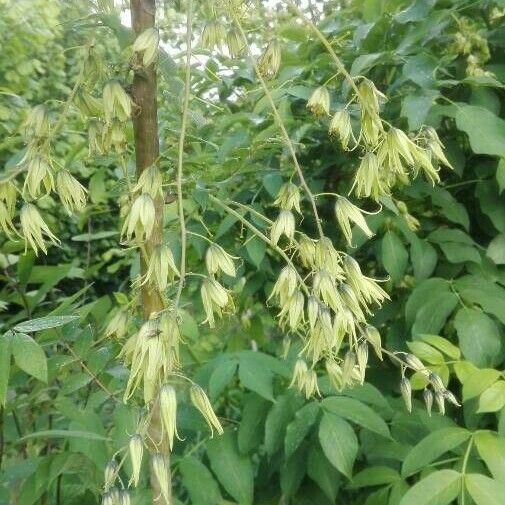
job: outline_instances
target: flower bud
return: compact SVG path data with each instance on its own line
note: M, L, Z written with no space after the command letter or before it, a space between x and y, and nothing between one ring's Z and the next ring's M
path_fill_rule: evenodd
M164 292L168 286L168 281L172 282L177 274L178 277L179 273L171 250L167 245L161 244L157 244L153 249L149 259L147 270L141 285L148 283L157 287L160 292Z
M103 104L106 121L110 123L113 118L123 122L129 119L131 115L132 106L130 97L124 90L122 86L116 81L109 81L105 86L103 90Z
M109 492L105 492L102 497L101 504L102 505L117 505L117 503L115 501L115 497L113 493Z
M350 384L351 379L353 370L356 362L356 355L353 351L348 351L345 355L343 364L342 369L342 387L345 387Z
M195 384L190 389L190 399L193 404L200 412L203 416L210 428L213 435L213 428L215 428L219 435L223 434L223 430L222 426L213 409L207 396L201 387Z
M148 193L143 193L134 200L127 218L124 223L121 233L122 236L126 235L127 239L131 239L134 233L138 239L148 239L151 235L154 227L156 216L154 203L152 198Z
M242 52L244 45L242 37L239 31L233 28L227 31L226 40L228 51L230 57L235 59L239 57Z
M459 407L461 406L452 392L446 389L442 391L442 392L444 399L448 401L452 404Z
M424 365L421 360L414 355L409 353L406 353L404 357L405 362L414 370L419 372L423 371L427 371Z
M124 489L119 492L119 501L118 505L131 505L131 502L129 492L126 490Z
M289 388L296 386L300 391L304 388L307 377L308 372L308 368L306 362L302 359L298 359L295 363L291 382Z
M435 390L438 390L442 392L445 390L445 386L442 380L438 375L433 372L429 372L428 376L428 380L433 386Z
M288 182L290 183L283 184L278 192L276 200L274 201L274 205L276 205L283 210L292 210L293 208L299 213L301 213L300 206L300 192L298 187L294 183Z
M363 109L373 114L378 114L379 110L380 101L386 101L386 96L377 89L372 81L368 80L370 79L363 78L361 82L358 87L358 99L362 108Z
M362 342L358 347L357 352L357 359L358 367L360 372L361 380L362 385L365 378L366 371L366 367L368 362L368 346L366 342Z
M212 243L207 250L205 259L207 270L210 275L214 275L222 271L229 276L235 277L236 273L233 257L226 252L222 247L215 243Z
M444 396L442 392L438 390L435 390L434 397L435 395L435 400L437 404L439 411L440 415L445 415L445 400Z
M409 412L413 411L412 410L412 389L410 381L405 377L403 377L401 381L400 388L403 400L408 411Z
M24 193L27 189L29 194L32 198L36 198L40 195L41 188L42 183L46 193L50 193L54 186L54 180L51 168L47 159L38 155L36 155L27 161L27 174L23 189Z
M215 278L207 277L203 282L200 291L203 305L206 315L205 323L206 321L212 329L215 325L214 313L217 313L219 317L222 315L222 311L228 306L232 306L233 302L228 292Z
M114 315L108 324L105 330L105 334L108 338L114 335L118 338L122 338L126 334L128 326L128 311L124 309L119 309Z
M44 241L43 234L45 234L52 243L56 245L60 242L56 236L52 233L46 223L44 222L37 209L33 204L27 203L22 207L20 214L20 218L22 234L25 240L25 251L29 243L37 256L38 252L39 248L47 255L47 249Z
M366 198L370 197L377 201L379 197L389 194L389 188L383 179L380 174L379 161L377 156L372 152L368 152L361 160L359 167L356 173L353 186L355 189L356 196L360 198Z
M265 50L261 56L258 61L258 65L261 75L268 78L272 78L276 76L279 70L281 62L281 46L278 40L270 41Z
M379 332L374 326L370 325L366 325L364 330L363 335L367 341L371 344L378 358L382 361L382 346L381 337Z
M342 370L340 366L332 359L327 359L325 363L325 367L331 384L336 391L341 391L343 387L342 380Z
M295 219L293 213L289 210L281 210L277 218L274 222L271 228L270 235L271 241L275 247L283 234L288 238L290 242L294 239L295 229L296 228Z
M309 325L311 329L314 329L319 312L319 305L320 305L318 301L314 296L310 296L308 299L307 308L308 315Z
M94 97L88 93L84 91L78 91L75 96L74 100L74 104L80 111L85 117L100 117L103 113L103 105L101 100Z
M107 461L104 471L104 487L106 491L109 491L113 486L117 476L118 468L117 463L113 460Z
M0 202L4 202L7 212L11 218L14 216L17 194L16 186L10 181L0 182Z
M307 103L307 107L315 116L329 115L330 105L330 96L328 91L325 86L320 86L313 92L309 99Z
M16 233L16 230L12 222L11 216L9 211L5 203L0 200L0 229L9 237Z
M298 252L301 262L303 266L308 268L313 266L315 257L315 246L314 241L310 239L310 238L303 234L300 239L298 243Z
M41 138L46 137L49 133L49 119L46 107L42 105L37 105L30 110L24 123L23 128L25 138L29 140L32 138Z
M286 265L281 271L275 284L271 294L268 300L269 300L273 297L278 296L281 306L288 302L289 298L293 295L298 285L298 278L297 273L295 269L289 265Z
M141 435L135 434L130 438L129 445L129 450L132 468L132 473L130 481L130 485L132 484L136 487L139 481L142 462L143 454L143 441Z
M159 169L156 165L152 165L145 169L140 175L137 183L133 189L133 192L147 193L154 199L155 199L162 194L162 176Z
M86 202L86 189L66 170L58 170L56 177L56 190L63 205L70 215L74 210L81 211L85 208Z
M432 408L433 404L433 392L429 389L424 389L423 393L423 397L428 415L431 417Z
M347 150L352 131L350 117L349 112L345 109L336 112L333 117L330 123L329 130L329 134L339 139L343 149Z
M201 46L205 49L213 50L216 47L221 48L223 43L226 38L226 29L222 24L217 21L209 21L205 26L202 33L201 40Z
M170 450L173 450L173 445L174 435L177 435L176 422L177 403L176 394L174 387L170 385L165 385L160 389L159 398L160 414L163 430L168 439Z
M144 67L148 67L156 59L159 41L159 33L157 29L152 27L145 30L140 34L138 36L134 42L133 47L133 51L137 53L142 53L142 63Z
M103 147L102 143L103 135L103 123L97 120L93 119L88 121L88 149L90 156L94 154L103 154Z
M368 226L361 210L344 197L340 196L336 199L335 208L335 212L338 223L349 245L352 243L352 238L351 223L356 224L368 238L372 237L373 233Z
M154 453L151 459L151 463L154 475L158 483L161 494L166 503L170 503L169 475L169 471L166 459L164 455L160 453Z
M305 397L308 399L315 395L320 396L320 392L318 387L317 376L316 372L313 370L309 370L307 373L304 386L305 392Z

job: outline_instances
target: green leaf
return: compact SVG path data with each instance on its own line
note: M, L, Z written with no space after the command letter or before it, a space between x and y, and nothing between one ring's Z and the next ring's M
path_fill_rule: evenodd
M398 281L403 275L407 266L408 258L408 253L403 243L397 235L392 231L387 231L384 236L381 243L381 260L384 267L393 280Z
M479 431L474 436L474 441L480 456L487 466L494 478L504 483L505 483L505 440L494 433L489 431Z
M236 360L224 360L219 362L215 369L213 371L209 379L209 394L211 399L214 400L218 397L234 377L238 364Z
M505 197L500 195L497 183L492 180L484 180L486 181L481 181L476 185L475 194L479 202L482 212L487 215L487 216L498 231L505 233Z
M303 446L297 450L293 456L285 460L280 470L280 484L283 495L289 498L294 496L301 484L306 472L306 447Z
M266 250L266 246L265 242L254 235L250 233L245 243L245 247L250 258L254 265L259 268L265 256Z
M344 396L326 397L321 403L325 410L344 418L386 438L391 437L387 424L375 411L360 401L352 398L348 398Z
M410 80L417 84L422 88L426 89L432 86L435 80L435 71L439 63L434 57L425 53L421 53L408 58L406 63L404 64L402 73L405 78Z
M496 174L496 180L498 185L499 191L500 196L505 188L505 158L501 158L498 164Z
M35 332L51 328L59 327L76 320L79 319L79 316L48 316L44 317L30 320L16 325L13 329L18 332L22 333L31 332Z
M503 505L503 500L505 496L505 484L497 481L484 475L476 474L467 474L464 478L465 486L470 495L477 505Z
M499 330L497 326L493 320L483 312L477 309L463 307L457 312L454 323L458 336L460 344L460 348L464 357L479 367L491 366L497 362L497 355L500 351L501 347L501 342Z
M433 273L438 261L438 256L436 250L430 243L423 239L419 239L417 238L411 242L410 253L414 275L418 281L426 279Z
M310 402L295 413L294 420L288 424L286 429L285 442L284 444L286 457L290 457L297 449L308 434L316 419L319 412L319 402Z
M301 406L303 401L300 397L296 395L289 389L284 395L278 397L268 414L265 425L265 447L268 454L272 455L281 448L285 437L287 426L293 418L295 413Z
M501 233L493 238L493 239L489 244L487 248L486 255L497 265L501 265L505 264L505 234Z
M501 410L503 406L505 406L505 380L499 380L483 392L480 396L479 400L479 404L477 412L480 413L495 412Z
M266 416L271 404L271 403L254 393L250 393L247 397L243 408L241 421L238 432L238 446L241 453L246 454L259 446L263 438L263 428Z
M12 353L17 366L30 375L43 382L47 382L47 360L44 352L41 346L32 338L28 335L21 333L14 333L12 339Z
M440 470L430 474L411 487L401 500L399 505L448 505L457 497L460 491L461 479L461 474L453 470Z
M414 322L417 314L421 309L433 295L442 293L445 294L450 293L450 285L447 280L439 278L432 278L420 283L412 292L407 301L405 308L405 316L407 324L410 328Z
M6 396L9 378L10 371L11 351L11 333L8 334L0 335L0 406L5 406L6 400Z
M455 427L439 429L424 438L415 446L411 450L407 455L402 466L402 476L406 477L415 473L434 461L443 454L457 447L467 440L472 435L469 431L462 428Z
M476 248L469 246L465 244L450 242L444 242L438 244L448 261L452 263L459 263L472 262L479 263L481 262L481 258Z
M448 356L456 360L460 359L461 355L460 349L454 345L446 339L437 335L430 335L422 334L418 337L423 341L427 343L441 351Z
M496 381L500 377L500 373L498 370L487 368L489 369L478 369L468 375L468 376L464 381L462 391L463 400L466 401L479 395Z
M444 363L444 358L441 352L424 342L416 341L412 342L407 342L407 345L410 351L420 358L421 360L426 362L430 364L435 364L435 365Z
M466 133L469 137L471 148L477 154L483 154L505 156L505 122L497 116L485 108L461 104L458 108L456 115L456 124L458 128Z
M412 327L412 335L415 336L421 334L438 334L445 324L448 318L458 304L459 300L456 294L452 292L443 292L438 292L432 293L430 297L426 299L424 304L416 314L415 321Z
M340 484L340 476L338 472L330 463L320 448L316 444L311 444L309 451L307 462L307 474L313 481L317 483L326 496L334 503Z
M348 478L352 478L352 471L358 448L358 442L353 429L344 419L330 413L325 413L322 417L319 428L319 440L324 453L333 466Z
M222 499L218 484L206 466L193 456L185 456L180 459L179 467L182 478L182 482L189 494L192 504L197 505L218 505L222 503Z
M248 354L241 354L239 358L239 377L241 382L244 387L259 394L268 400L274 401L273 392L273 372L265 367L260 357L255 356L253 352Z
M401 116L407 118L408 123L408 127L410 131L418 130L424 123L431 107L439 95L439 92L435 90L423 89L407 95L402 102Z
M352 489L356 489L369 486L375 486L385 484L390 484L400 480L400 476L398 472L390 467L378 466L372 466L367 468L366 468L354 476L349 487Z
M226 491L241 505L253 504L254 477L252 465L250 458L243 456L238 452L237 443L234 434L229 430L225 430L224 434L220 436L216 436L207 443L207 454L209 458L212 470Z
M107 441L111 439L100 435L96 433L84 431L76 430L60 430L56 429L54 430L44 430L31 433L19 439L18 442L21 442L29 439L38 438L73 438L91 440Z
M474 275L466 275L455 280L454 284L458 292L465 302L481 306L484 311L493 315L505 325L505 289L498 285L480 276Z

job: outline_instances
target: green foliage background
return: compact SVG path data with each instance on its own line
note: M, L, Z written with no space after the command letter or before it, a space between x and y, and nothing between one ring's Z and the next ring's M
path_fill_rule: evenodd
M505 122L502 118L505 81L504 1L426 0L325 1L318 26L331 41L352 75L367 75L388 97L384 117L394 125L413 131L425 123L436 127L454 171L441 173L442 185L433 187L420 178L382 202L384 211L367 219L376 236L369 240L355 232L352 252L369 275L391 278L385 285L392 299L373 318L388 349L412 351L442 377L462 402L462 408L449 407L447 415L428 415L417 393L412 414L406 413L399 392L399 371L393 363L372 361L366 384L338 394L321 378L322 398L309 400L287 387L298 348L293 342L284 359L285 343L266 301L280 266L279 260L233 218L210 206L207 193L249 204L268 216L278 188L292 174L267 102L248 63L197 50L200 63L194 69L185 187L189 230L205 235L203 221L218 242L242 260L238 279L227 279L239 311L212 331L199 324L203 319L197 278L188 280L183 307L184 366L208 392L225 427L225 435L212 438L193 408L182 404L178 419L180 438L172 457L175 494L179 502L199 505L238 504L292 504L439 505L450 504L503 505L505 501L505 344ZM0 504L99 504L104 465L134 431L139 408L120 401L128 373L117 358L122 342L103 338L103 329L115 309L126 302L130 282L138 270L138 258L118 245L118 198L122 190L122 174L113 157L89 158L84 123L74 110L56 144L58 160L89 186L90 203L84 214L68 217L50 196L44 200L44 217L63 243L38 259L19 242L0 237L0 332L16 327L24 335L10 344L0 335L0 396L7 395L1 418ZM45 101L56 114L72 88L79 63L79 49L93 35L107 62L118 75L131 35L107 2L0 1L0 164L8 174L24 149L19 129L29 107ZM336 73L327 54L285 8L265 10L257 4L251 18L252 35L260 48L273 33L283 41L280 75L269 84L313 190L346 194L360 158L344 152L327 136L328 121L314 119L304 107L311 91ZM171 50L159 57L161 165L168 181L165 214L166 231L177 251L176 208L170 197L180 115L182 84L179 57L183 11L169 1L160 6L162 37ZM486 73L469 71L468 57L455 44L458 32L477 42L472 47ZM325 231L346 250L333 219L332 201L319 202ZM191 235L188 264L198 272L207 244ZM147 464L142 489L132 494L134 504L149 503ZM195 32L200 33L205 21L205 6L196 13ZM407 225L406 210L420 222L416 233ZM412 380L415 391L425 387L421 376ZM251 215L247 216L262 230L266 224ZM334 92L332 108L338 107L339 93ZM301 226L312 232L309 218Z

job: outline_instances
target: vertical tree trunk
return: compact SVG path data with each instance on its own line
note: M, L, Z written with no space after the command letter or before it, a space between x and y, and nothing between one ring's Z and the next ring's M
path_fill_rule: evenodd
M134 75L132 92L135 105L133 113L133 121L137 177L147 168L158 162L159 150L157 108L157 88L155 63L146 68L139 68ZM147 29L155 26L155 0L130 0L131 16L133 30L137 36ZM146 283L142 288L142 305L144 319L148 319L152 313L156 313L163 309L163 303L159 293ZM147 257L151 255L153 248L162 241L163 217L163 198L159 197L155 202L156 214L156 221L152 235L145 245ZM158 505L169 505L171 500L167 501L162 497L158 483L151 468L152 503ZM157 407L155 404L150 429L150 437L157 442L161 440L161 426ZM159 451L166 457L167 473L166 477L171 488L170 462L168 445L163 442L158 448L152 447L150 452ZM141 274L146 272L145 258L141 256Z

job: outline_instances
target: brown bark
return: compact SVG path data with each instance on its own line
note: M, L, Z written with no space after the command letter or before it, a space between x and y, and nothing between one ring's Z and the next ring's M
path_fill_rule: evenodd
M132 90L134 104L133 121L137 177L147 168L158 162L159 151L157 107L157 84L155 63L146 68L139 68L135 70ZM137 36L147 29L155 26L155 0L130 0L131 17L133 30ZM159 312L163 307L163 302L160 295L156 289L146 284L141 288L143 319L148 319L152 313ZM162 241L163 221L163 200L160 196L155 202L156 214L156 222L151 237L145 244L146 254L150 257L152 249ZM158 409L155 404L151 421L150 432L150 438L157 442L161 440L161 426ZM152 503L156 505L169 505L171 500L166 500L161 496L159 484L151 468ZM159 448L151 447L151 452L161 452L165 457L168 471L166 477L171 489L170 457L168 446L164 440ZM146 273L146 263L141 254L141 274Z

